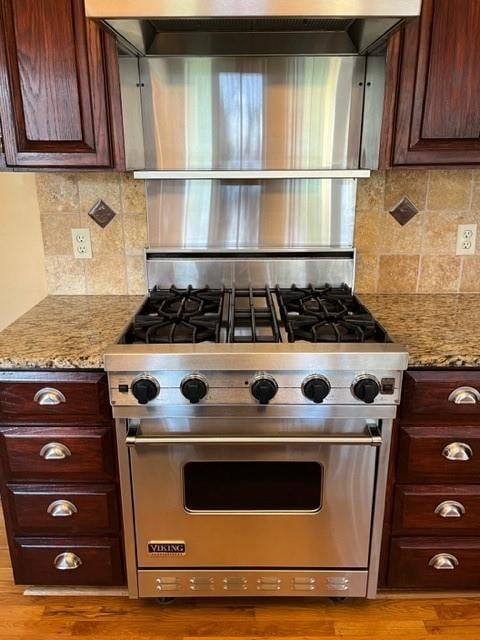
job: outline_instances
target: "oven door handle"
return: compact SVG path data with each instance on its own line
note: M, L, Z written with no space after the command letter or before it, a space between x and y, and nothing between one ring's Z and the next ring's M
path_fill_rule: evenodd
M337 436L333 435L319 436L193 436L138 436L139 424L129 426L126 441L127 446L150 445L176 445L180 444L191 445L201 444L224 445L308 444L345 445L358 445L378 447L382 445L382 439L381 432L377 425L367 425L365 435L357 435Z

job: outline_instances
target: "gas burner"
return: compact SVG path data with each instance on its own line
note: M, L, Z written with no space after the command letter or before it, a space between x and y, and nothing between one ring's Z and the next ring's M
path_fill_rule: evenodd
M148 299L136 317L126 336L126 342L133 343L162 344L167 343L195 343L207 341L219 342L220 338L223 304L225 294L224 290L213 290L206 287L202 289L195 289L191 286L186 289L178 289L173 286L169 289L153 289Z
M368 312L353 294L348 286L332 287L328 285L317 287L298 288L294 285L289 289L276 288L276 292L283 322L287 331L289 343L301 340L312 342L341 342L346 343L379 342L385 342L389 341L387 334Z

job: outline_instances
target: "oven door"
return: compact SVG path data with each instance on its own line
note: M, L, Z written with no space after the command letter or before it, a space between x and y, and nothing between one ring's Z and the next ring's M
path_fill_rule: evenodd
M184 423L163 421L145 420L140 427L130 431L126 441L129 446L138 568L165 567L268 567L367 568L374 493L376 458L381 441L378 429L365 426L364 420L327 420L313 424L291 420L264 420L247 423L233 419L215 424L210 421L193 419Z

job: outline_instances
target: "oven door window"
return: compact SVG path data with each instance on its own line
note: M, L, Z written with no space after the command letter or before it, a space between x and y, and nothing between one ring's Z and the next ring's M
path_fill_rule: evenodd
M220 462L189 462L184 467L184 489L185 509L190 512L220 511L245 512L315 512L320 510L322 503L323 466L316 462L264 461L224 461Z

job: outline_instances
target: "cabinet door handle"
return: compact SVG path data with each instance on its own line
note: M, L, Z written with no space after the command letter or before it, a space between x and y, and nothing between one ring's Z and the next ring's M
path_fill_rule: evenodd
M449 460L454 461L466 461L470 460L473 456L473 450L468 444L460 442L452 442L445 446L442 452L443 457Z
M52 442L47 444L41 449L40 454L41 457L46 460L58 460L65 459L71 456L71 452L67 446L61 443Z
M448 398L449 401L455 404L475 404L480 402L480 392L476 389L472 387L464 386L465 387L460 387L451 392Z
M460 503L460 502L448 500L440 503L435 509L435 514L436 514L443 518L461 518L465 514L466 510L463 504Z
M66 570L73 570L77 569L82 565L82 561L79 556L74 553L70 552L65 552L56 556L54 560L54 565L57 570L65 571Z
M53 517L70 517L77 513L78 513L78 508L71 502L67 500L58 500L53 502L48 506L47 513Z
M41 389L35 394L34 398L34 402L41 406L50 406L59 405L67 402L65 395L60 391L58 389L45 387Z
M429 566L431 566L437 570L453 570L459 566L459 562L457 558L453 555L448 553L440 553L432 557L429 562Z

